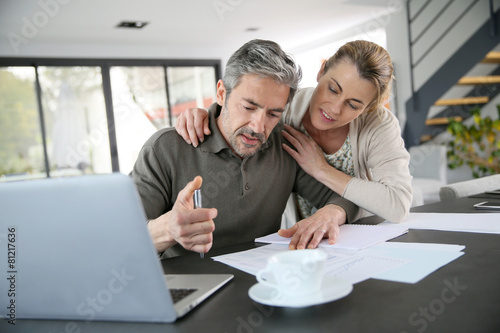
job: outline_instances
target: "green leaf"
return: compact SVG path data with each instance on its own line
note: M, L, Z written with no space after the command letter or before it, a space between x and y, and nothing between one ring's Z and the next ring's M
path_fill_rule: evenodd
M481 109L477 107L471 110L470 113L474 121L470 126L465 125L461 122L451 121L447 127L447 131L451 134L451 138L447 143L448 148L447 152L448 168L453 169L465 164L470 167L475 178L486 175L498 173L498 167L500 155L500 104L497 105L498 119L493 120L490 116L481 117ZM483 163L480 161L488 161Z

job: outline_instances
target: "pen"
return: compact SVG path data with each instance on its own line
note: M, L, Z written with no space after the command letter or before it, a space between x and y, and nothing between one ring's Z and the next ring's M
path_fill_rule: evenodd
M197 189L194 193L194 208L202 208L202 201L201 190ZM204 253L200 253L200 258L203 259L204 257Z

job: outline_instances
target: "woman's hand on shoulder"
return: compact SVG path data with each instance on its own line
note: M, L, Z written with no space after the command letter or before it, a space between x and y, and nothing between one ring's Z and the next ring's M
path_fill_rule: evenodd
M293 148L283 143L283 149L293 157L304 171L313 177L317 179L322 168L328 169L330 166L324 156L323 152L317 143L311 138L299 131L288 125L285 125L285 128L282 133L285 139L289 141Z
M191 144L196 148L199 144L199 143L204 141L205 135L209 135L212 133L209 129L209 120L208 111L202 108L188 108L179 115L176 121L175 128L178 134L189 144Z

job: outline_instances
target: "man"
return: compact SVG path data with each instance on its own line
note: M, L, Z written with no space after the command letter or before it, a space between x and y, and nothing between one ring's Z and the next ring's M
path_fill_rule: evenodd
M240 242L252 241L257 237L276 232L279 228L282 214L290 193L295 192L308 199L317 207L322 207L317 213L284 232L285 237L291 236L290 249L315 248L325 235L331 242L335 241L339 226L355 216L358 208L305 173L290 155L282 149L281 125L277 126L282 113L297 89L301 73L289 56L274 42L262 40L253 40L244 45L232 55L227 64L224 78L217 83L217 103L210 107L210 129L213 134L196 148L189 145L171 128L160 130L147 141L140 153L131 175L136 183L149 221L148 228L158 252L168 257L180 254L188 250L205 253L214 245L218 247ZM204 207L216 207L194 209L192 199L194 191L201 187Z

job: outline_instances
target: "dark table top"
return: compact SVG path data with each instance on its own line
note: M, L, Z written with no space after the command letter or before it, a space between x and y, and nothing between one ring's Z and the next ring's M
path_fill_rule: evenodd
M241 244L213 251L202 260L196 253L161 261L166 274L183 273L234 273L234 279L187 315L173 324L45 321L31 320L17 321L16 327L8 327L3 322L0 326L1 332L211 332L409 332L498 332L500 328L500 234L489 234L424 230L411 230L406 234L393 240L403 242L437 243L465 245L464 255L434 272L416 284L410 284L371 279L355 284L352 293L339 300L330 303L298 309L265 306L254 302L248 297L248 289L257 282L255 277L226 265L212 260L210 256L250 249L260 245L253 243ZM453 212L468 213L479 212L471 208L473 204L484 200L484 198L462 198L456 200L412 208L416 212ZM378 223L377 218L368 218L365 222Z

